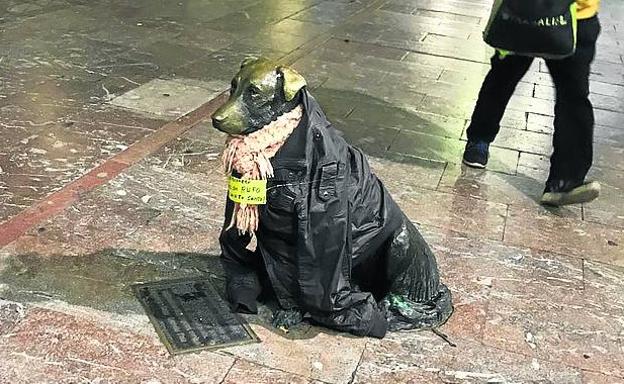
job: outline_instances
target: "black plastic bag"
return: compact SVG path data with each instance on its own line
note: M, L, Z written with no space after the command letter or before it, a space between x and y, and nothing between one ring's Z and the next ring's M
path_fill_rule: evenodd
M572 0L496 0L492 10L488 24L484 33L485 42L504 54L511 53L519 55L552 59L564 58L574 54L576 47L576 3Z

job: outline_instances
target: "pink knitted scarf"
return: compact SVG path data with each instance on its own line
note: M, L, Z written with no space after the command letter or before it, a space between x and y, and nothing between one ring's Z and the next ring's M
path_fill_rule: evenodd
M301 105L289 112L285 113L272 122L251 134L242 136L234 135L228 136L222 158L225 170L229 177L234 169L240 174L242 180L266 180L274 176L273 169L270 160L276 154L299 123L302 117L303 109ZM235 226L241 234L251 234L251 241L246 248L255 252L257 242L255 233L258 228L259 222L258 205L252 205L235 203L234 211L228 229Z

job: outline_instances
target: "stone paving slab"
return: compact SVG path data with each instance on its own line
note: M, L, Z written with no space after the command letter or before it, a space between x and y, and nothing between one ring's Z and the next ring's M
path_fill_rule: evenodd
M570 210L564 210L557 212L552 212L542 208L528 208L511 206L507 223L506 222L505 240L507 244L530 246L534 248L541 249L616 265L623 265L621 245L624 239L624 230L603 225L578 220L578 213Z
M368 339L341 335L314 327L308 327L307 331L299 332L292 338L274 329L267 330L268 324L252 324L252 328L262 342L251 346L230 348L226 350L230 354L258 364L300 375L315 380L333 383L349 383L352 373L357 369L360 358Z
M203 104L218 96L221 91L227 85L221 82L204 83L196 80L182 79L178 78L170 81L155 79L111 100L111 103L116 106L130 109L150 115L154 115L164 118L176 118L184 115L198 108Z
M356 376L356 382L368 383L407 382L415 378L415 382L430 382L436 383L461 382L467 383L508 382L530 382L536 379L546 382L559 383L581 383L581 374L579 370L527 357L514 353L486 347L481 344L465 340L456 340L459 346L455 348L448 346L432 333L418 332L411 332L406 334L394 335L381 342L370 343L368 347Z
M242 384L244 383L255 384L320 384L321 382L308 379L304 376L299 376L282 371L254 364L243 360L238 360L230 370L225 378L222 382L224 384Z
M0 366L0 379L6 382L36 383L60 382L65 383L91 381L96 380L100 382L163 382L172 383L217 382L223 379L234 362L232 357L207 352L197 355L190 355L174 358L169 357L165 349L154 338L141 336L121 330L94 324L57 312L41 309L33 309L13 330L11 334L3 336L3 342L0 346L3 362Z

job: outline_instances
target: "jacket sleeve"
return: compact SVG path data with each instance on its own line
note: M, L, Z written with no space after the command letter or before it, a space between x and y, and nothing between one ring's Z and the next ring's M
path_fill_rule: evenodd
M232 215L234 204L228 199L226 207L225 221L226 223L222 231L219 239L221 250L221 261L226 274L226 295L233 311L247 313L257 313L257 299L262 290L258 272L261 268L259 255L246 249L250 239L249 235L239 235L237 228L226 229Z
M345 164L331 162L318 166L304 203L297 207L299 220L298 253L300 294L302 303L315 321L328 327L362 336L383 337L387 330L387 321L371 294L354 290L350 285L351 265L351 227L349 217L349 198L347 184L348 175Z

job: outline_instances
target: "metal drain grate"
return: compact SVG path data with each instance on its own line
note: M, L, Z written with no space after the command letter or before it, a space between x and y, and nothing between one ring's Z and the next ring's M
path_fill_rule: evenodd
M237 315L231 312L229 306L221 297L209 281L204 278L191 279L162 281L152 283L138 284L132 287L136 296L143 306L161 339L171 354L177 354L196 351L204 349L212 349L260 341L256 335L246 323Z

